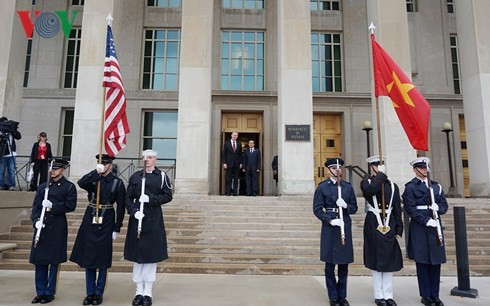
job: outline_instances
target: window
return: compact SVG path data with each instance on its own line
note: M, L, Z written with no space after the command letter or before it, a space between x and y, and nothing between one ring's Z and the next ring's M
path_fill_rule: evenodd
M83 6L84 4L84 0L72 0L72 6Z
M222 31L221 54L221 90L236 90L259 91L265 90L264 89L264 32L256 32Z
M416 4L416 0L406 0L406 6L407 12L416 12L417 10Z
M177 121L178 115L177 111L156 111L154 112L148 111L144 113L143 147L142 150L152 149L158 152L158 157L164 159L176 159L177 131Z
M447 7L448 13L454 13L454 1L452 0L447 0Z
M311 33L312 71L312 86L314 92L342 92L342 61L341 38L341 34L325 33Z
M71 155L72 143L74 119L74 109L68 108L62 110L62 130L60 144L60 150L61 156L70 157Z
M450 37L451 60L452 64L453 78L454 93L457 94L461 94L461 84L460 75L459 54L459 49L457 35L453 33Z
M168 7L173 8L182 6L181 5L181 0L148 0L147 2L147 6L152 7Z
M165 90L178 90L179 65L180 59L180 30L145 30L145 38L142 89Z
M72 28L69 39L67 41L65 70L64 81L64 88L76 88L77 82L78 71L80 50L81 38L81 28Z
M32 38L29 38L27 42L27 48L24 73L23 87L26 88L28 85L29 74L31 57L32 51Z
M339 11L340 9L340 1L338 0L310 0L310 10L313 11L317 11L332 10Z
M222 0L222 4L223 8L242 9L263 9L264 7L264 1L262 0Z

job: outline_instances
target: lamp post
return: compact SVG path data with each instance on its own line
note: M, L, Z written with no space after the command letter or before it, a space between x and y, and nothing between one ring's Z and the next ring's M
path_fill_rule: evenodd
M369 121L365 121L363 124L363 129L366 133L367 143L367 158L371 157L370 156L370 141L369 132L373 130L372 125L373 124ZM369 164L368 165L368 174L371 175L371 172Z
M443 124L443 128L441 132L444 132L446 135L447 144L448 158L449 167L450 185L448 192L446 195L448 197L458 197L461 195L458 195L456 189L454 185L453 173L452 164L451 150L450 145L450 140L449 133L453 131L452 126L450 122L444 122Z

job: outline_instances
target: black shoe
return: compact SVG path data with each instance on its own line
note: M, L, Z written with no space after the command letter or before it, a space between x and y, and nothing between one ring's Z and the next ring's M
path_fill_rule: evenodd
M435 304L430 297L422 297L421 299L421 303L425 305L426 306L435 306Z
M233 196L238 196L238 194L237 193L233 193Z
M103 303L103 297L101 296L94 296L92 303L92 305L99 305Z
M136 295L133 300L132 303L133 306L143 305L143 296L141 295Z
M44 297L43 295L39 295L35 296L32 300L31 303L36 304L36 303L40 303L41 301Z
M384 299L375 299L375 304L378 306L385 306L387 305L387 301Z
M82 305L91 305L93 301L94 297L93 295L87 295L84 299L82 303Z
M386 302L387 305L390 306L397 306L397 303L392 299L387 299Z
M329 300L329 305L332 306L340 306L339 301L337 300Z
M438 306L444 306L444 303L437 297L433 297L431 298L435 305Z
M42 304L46 304L52 302L55 298L55 296L53 295L45 295L41 301L39 302Z
M255 193L253 193L252 196L256 197L258 195Z
M249 193L247 193L246 196L251 196L251 194Z
M141 305L146 306L151 306L152 304L152 298L149 296L144 296L143 300L143 304Z
M346 298L339 298L339 302L340 306L348 306L350 305L348 301L347 302Z
M231 193L227 193L224 195L229 196L231 195Z

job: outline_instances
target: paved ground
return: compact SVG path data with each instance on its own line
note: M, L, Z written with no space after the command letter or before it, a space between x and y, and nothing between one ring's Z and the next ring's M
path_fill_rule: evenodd
M154 305L185 306L194 305L215 306L305 306L328 305L323 277L301 276L274 276L177 274L157 274L157 280L154 286ZM34 285L34 273L30 271L0 271L0 305L29 305L35 294ZM479 291L479 297L475 299L450 296L450 290L457 285L457 277L443 277L441 285L441 298L446 306L467 305L490 305L490 277L471 277L471 287ZM61 271L58 290L55 300L48 305L81 305L85 290L84 273L80 272L65 272ZM103 305L131 305L135 289L131 279L131 274L125 273L110 273ZM370 277L360 276L351 276L348 281L348 299L352 305L375 305L373 301ZM394 281L395 298L400 306L422 305L419 299L416 277L403 277L395 276Z

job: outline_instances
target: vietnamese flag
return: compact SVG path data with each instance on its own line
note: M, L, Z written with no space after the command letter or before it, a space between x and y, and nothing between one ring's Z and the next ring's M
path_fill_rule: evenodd
M391 98L395 110L409 140L414 149L428 151L428 135L430 115L430 106L428 103L406 75L380 45L375 40L374 34L371 34L373 59L375 94L376 97L383 96L387 96Z

